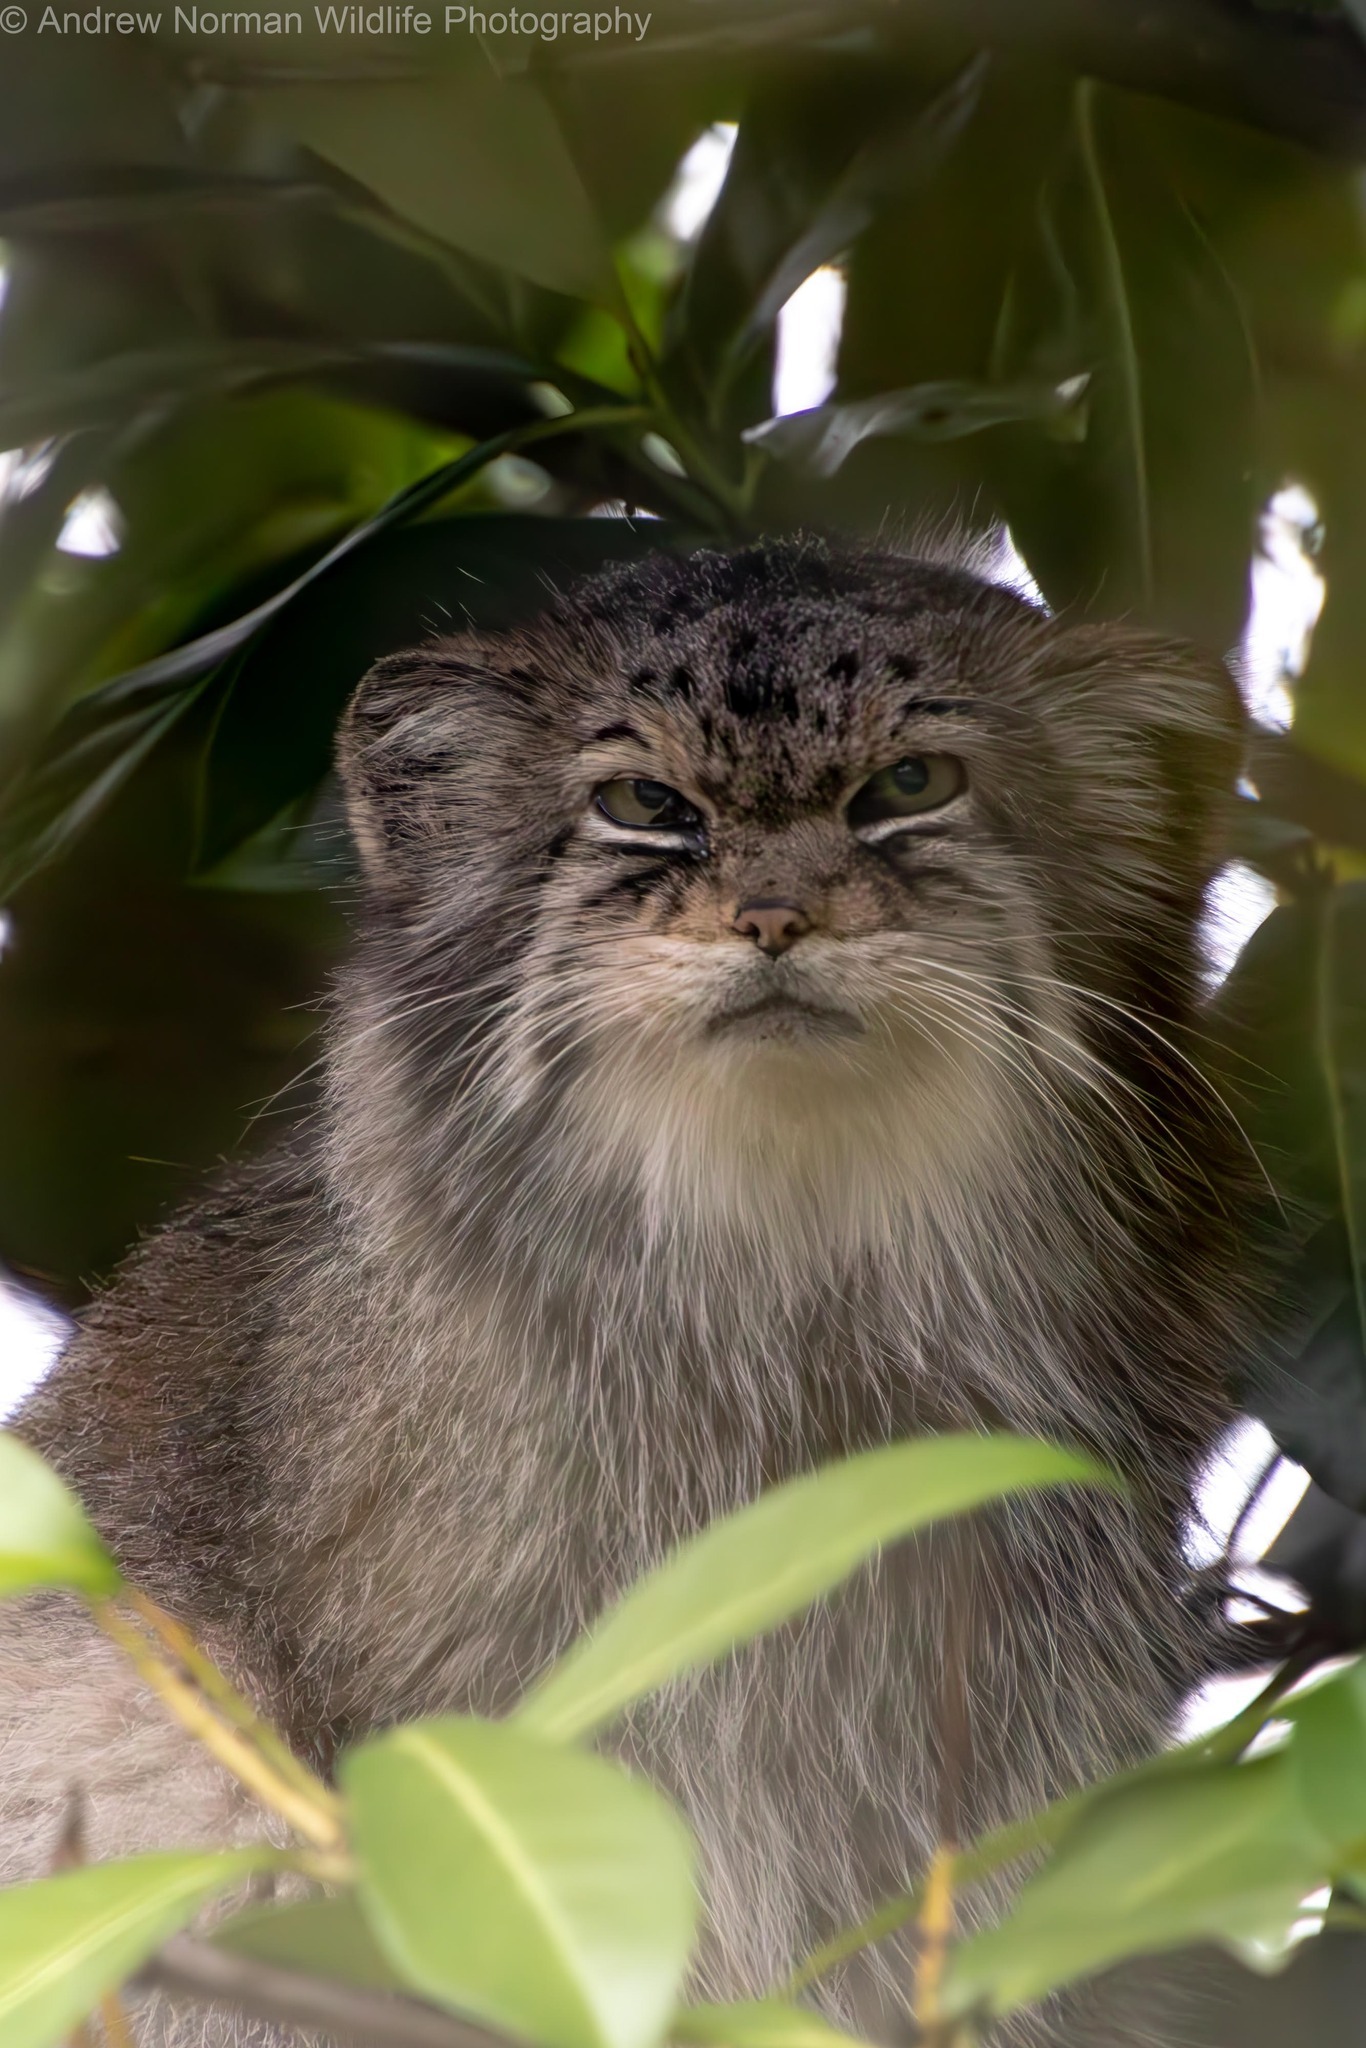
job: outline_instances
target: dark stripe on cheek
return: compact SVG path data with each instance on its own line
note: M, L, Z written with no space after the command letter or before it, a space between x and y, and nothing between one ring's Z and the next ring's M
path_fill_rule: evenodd
M677 869L673 860L662 860L618 876L583 899L580 907L584 910L604 908L623 899L639 903L659 891L662 884L677 876Z

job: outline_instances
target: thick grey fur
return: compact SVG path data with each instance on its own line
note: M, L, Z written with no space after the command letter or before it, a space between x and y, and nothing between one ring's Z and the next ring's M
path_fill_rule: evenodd
M369 1728L446 1708L501 1712L611 1597L698 1525L826 1458L911 1433L1007 1426L1098 1451L1130 1479L1129 1496L1053 1491L898 1548L813 1615L650 1704L609 1740L683 1803L702 1844L710 1922L698 1983L713 1995L763 1992L808 1947L914 1876L937 1838L965 1839L1157 1744L1201 1654L1182 1594L1181 1529L1193 1473L1225 1418L1229 1362L1245 1343L1250 1245L1246 1152L1199 1064L1200 917L1240 756L1241 708L1221 665L1146 632L1054 619L964 562L789 542L620 568L554 599L524 630L438 641L376 667L348 710L338 757L367 882L330 1018L323 1108L266 1161L236 1171L132 1256L22 1419L23 1432L70 1476L131 1575L188 1621L309 1754L323 1761ZM5 1613L0 1641L0 1865L11 1880L43 1868L69 1783L85 1786L96 1852L251 1835L260 1819L178 1738L77 1613L56 1598ZM966 763L967 790L923 830L870 846L849 828L847 795L888 760L928 751ZM709 818L707 845L623 844L592 806L596 786L634 773L683 789ZM908 1950L892 1948L831 1987L834 2009L885 2035L908 1986ZM1077 2006L993 2039L1148 2040L1144 2018ZM800 901L814 928L772 961L731 920L756 895ZM724 1024L722 1015L776 991L838 1016ZM229 2026L151 2013L147 2041L225 2042Z

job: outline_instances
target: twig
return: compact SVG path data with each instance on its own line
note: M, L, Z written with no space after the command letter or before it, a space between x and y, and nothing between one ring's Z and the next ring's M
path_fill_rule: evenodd
M69 1786L61 1828L49 1859L48 1870L50 1876L81 1868L86 1862L85 1841L86 1800L83 1787L77 1783Z
M342 1804L324 1782L303 1763L216 1666L182 1624L139 1591L127 1589L126 1600L210 1702L247 1737L281 1778L294 1785L301 1794L325 1811L332 1811L340 1824Z
M139 1988L154 1989L172 1998L191 1998L228 2006L251 2018L317 2032L361 2048L509 2048L505 2037L404 1996L330 1981L225 1950L188 1935L177 1935L145 1966L136 1981Z
M108 1600L91 1604L99 1626L128 1656L138 1671L188 1733L201 1742L255 1797L278 1814L307 1841L326 1852L340 1852L346 1844L336 1797L319 1784L315 1795L285 1780L245 1733L227 1723L198 1689L162 1660L140 1631Z
M919 1918L920 1946L915 1972L914 2015L922 2040L939 2043L943 2036L941 1995L944 1972L954 1925L954 1872L957 1859L950 1845L942 1844L935 1851L925 1881L923 1903Z
M1321 1645L1308 1644L1286 1659L1251 1701L1227 1723L1207 1737L1193 1761L1235 1761L1241 1757L1271 1717L1273 1708L1324 1658Z
M106 2048L135 2048L134 2036L127 2016L116 1992L108 1992L100 1999L99 2010L105 2038Z

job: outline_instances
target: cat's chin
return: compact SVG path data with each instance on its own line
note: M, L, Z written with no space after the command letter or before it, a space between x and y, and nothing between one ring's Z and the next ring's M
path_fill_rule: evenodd
M716 1010L706 1021L705 1036L732 1045L807 1047L825 1042L839 1042L861 1037L866 1029L861 1019L849 1010L807 1001L785 993L776 993Z

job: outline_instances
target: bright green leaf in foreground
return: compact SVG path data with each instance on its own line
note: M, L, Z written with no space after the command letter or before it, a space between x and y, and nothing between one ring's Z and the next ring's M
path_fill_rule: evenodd
M41 1458L12 1433L0 1432L0 1596L46 1586L64 1586L95 1597L108 1597L120 1588L120 1574L73 1494Z
M106 1992L134 1973L165 1939L187 1923L200 1903L243 1878L264 1859L260 1853L164 1854L93 1866L34 1883L0 1891L0 2039L6 2048L45 2048L66 2038Z
M607 1721L632 1701L682 1673L723 1656L737 1644L776 1626L834 1587L879 1548L933 1522L1012 1492L1069 1481L1113 1485L1112 1477L1088 1459L1040 1442L999 1435L958 1434L890 1446L855 1456L773 1489L757 1502L701 1533L629 1592L592 1635L576 1645L531 1694L516 1716L521 1725L558 1740L580 1736Z
M1284 1949L1304 1897L1326 1876L1324 1848L1302 1817L1286 1751L1256 1761L1147 1777L1090 1803L1043 1870L1026 1884L1005 1923L968 1939L949 1959L946 2008L957 2016L979 2009L1002 2015L1124 1959L1208 1940L1223 1943L1254 1964Z
M1291 1779L1306 1823L1321 1835L1330 1853L1366 1844L1366 1663L1359 1660L1330 1679L1285 1702L1283 1710L1294 1731L1289 1752Z
M699 2048L848 2048L857 2038L831 2025L817 2013L775 1998L731 2004L705 2004L683 2008L673 2016L669 2029L670 2039L676 2043L699 2044Z
M656 1792L604 1760L549 1745L506 1725L453 1717L410 1725L363 1745L344 1760L340 1778L349 1800L363 1902L382 1947L411 1988L501 2029L554 2048L649 2048L664 2032L688 1960L695 1918L691 1847L683 1825Z

